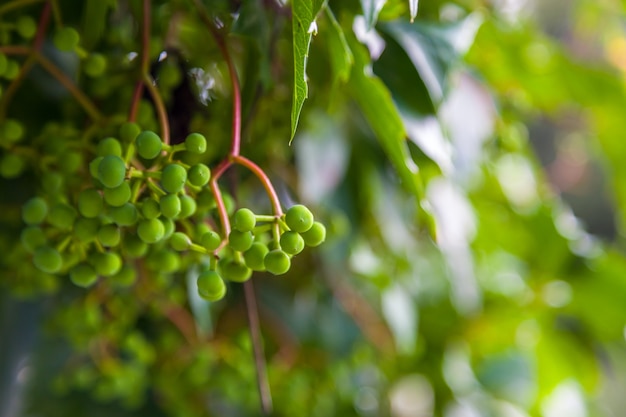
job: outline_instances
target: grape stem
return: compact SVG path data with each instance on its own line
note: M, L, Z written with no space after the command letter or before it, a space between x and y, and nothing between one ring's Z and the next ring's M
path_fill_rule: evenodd
M29 5L42 2L47 0L15 0L13 1L8 3L2 6L0 6L0 15L4 14L12 10Z

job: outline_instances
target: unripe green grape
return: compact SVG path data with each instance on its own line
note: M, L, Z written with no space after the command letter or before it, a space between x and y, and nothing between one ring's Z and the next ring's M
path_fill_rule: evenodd
M68 151L59 156L57 163L60 171L65 174L68 175L76 173L83 165L83 154L75 151Z
M147 219L151 219L159 217L161 214L159 202L158 202L152 198L148 197L142 200L141 209L143 216Z
M111 207L108 212L108 213L111 218L117 225L122 226L129 226L133 225L137 222L138 218L138 212L135 206L131 203L126 203L119 207Z
M202 222L197 224L194 231L194 235L197 239L195 240L200 240L200 237L204 234L209 232L213 230L209 224Z
M267 271L275 275L281 275L285 273L289 270L291 265L291 261L289 255L283 251L279 249L274 249L266 254L264 260L264 264Z
M160 182L163 189L167 192L172 194L177 193L183 189L187 178L187 172L184 167L178 164L174 163L168 165L163 169Z
M164 236L165 232L165 228L163 224L160 220L155 218L156 219L147 219L140 221L137 227L137 233L141 240L149 244L155 243L161 240Z
M187 195L181 195L180 198L181 209L178 217L181 219L187 218L196 213L197 207L195 200L191 196Z
M250 248L243 254L245 263L249 268L255 271L264 271L265 269L264 259L269 251L268 246L260 242L254 242Z
M5 71L7 70L8 64L8 60L5 54L0 52L0 76L4 75Z
M23 229L20 235L20 239L22 244L26 250L30 253L34 253L36 249L46 244L47 242L46 236L41 228L36 226L30 226Z
M216 207L216 202L214 197L212 193L209 189L205 189L201 191L196 195L196 201L199 212L206 212Z
M194 165L189 169L188 174L188 179L189 183L195 186L202 187L206 185L209 182L211 173L209 167L201 163L197 163L199 164Z
M184 251L188 250L192 243L190 238L185 233L181 232L174 232L170 238L169 242L171 247L175 250L180 251Z
M103 193L106 203L114 207L119 207L123 205L129 201L131 196L131 189L130 185L128 181L124 181L120 186L113 188L105 188Z
M97 238L98 230L100 226L100 222L98 219L81 217L76 220L73 227L73 233L77 240L83 243L88 243L93 241Z
M287 231L281 235L280 240L280 245L282 250L291 255L295 255L301 252L304 248L305 242L302 236L298 233L291 231Z
M100 141L97 146L97 155L102 157L110 155L121 157L122 155L122 146L118 139L112 137L108 137Z
M252 231L256 224L256 218L254 213L249 209L245 208L241 208L236 211L233 218L233 227L237 230L241 232L245 232Z
M115 285L119 287L128 287L135 283L137 276L136 270L132 266L125 265L120 269L121 270L109 278L111 282Z
M174 218L180 213L181 209L181 202L179 198L176 194L169 194L160 198L159 206L160 204L160 210L163 215L168 218Z
M62 258L59 252L55 249L49 246L40 246L34 251L33 258L33 262L36 267L40 270L47 273L53 274L58 272L62 269L63 262Z
M42 185L47 194L53 195L58 194L62 190L64 183L64 179L62 175L56 172L47 172L45 176L43 176L42 181Z
M100 215L103 209L104 205L102 196L99 191L93 188L89 188L84 190L79 194L77 204L79 213L83 216L87 218L94 218Z
M302 236L306 245L310 247L315 247L319 245L325 241L326 235L326 230L325 226L321 223L316 221L308 231L302 233Z
M42 223L45 219L47 215L48 210L48 206L46 202L43 198L38 197L34 197L27 201L22 207L22 218L24 222L29 225L34 225Z
M88 56L84 63L84 70L86 74L92 77L99 77L105 72L107 65L106 58L101 54L95 53Z
M177 271L180 267L180 256L175 252L166 249L163 249L152 252L146 259L146 262L148 267L152 269L161 273L169 274Z
M121 240L121 234L120 230L116 225L112 224L107 224L109 225L104 225L99 229L97 234L98 240L103 246L108 247L114 247L118 246Z
M9 179L15 178L19 176L23 171L25 167L25 163L24 159L20 156L12 153L10 153L3 156L0 160L0 176Z
M76 285L84 288L88 287L92 285L96 282L98 277L96 272L94 268L90 265L86 263L81 263L73 267L70 271L70 280Z
M125 142L131 142L136 140L137 136L141 133L141 129L137 123L131 122L124 122L120 127L120 139Z
M250 231L244 232L237 230L232 230L229 235L229 240L228 245L234 250L243 252L249 249L252 245L254 239L253 235Z
M98 170L99 164L100 164L104 157L102 156L98 156L89 163L89 171L91 175L94 179L98 179Z
M193 153L197 154L201 154L205 152L207 147L207 143L206 138L202 135L198 133L191 133L186 137L185 142L185 147L187 151Z
M120 256L116 253L112 252L106 252L102 253L95 253L90 256L89 260L98 275L103 276L111 276L117 273L121 269L122 265L122 260Z
M222 239L219 234L214 231L210 231L205 233L201 236L200 242L203 247L210 251L216 250L220 246Z
M8 142L17 142L22 138L24 134L24 130L23 126L19 121L12 119L5 119L0 125L0 140Z
M16 22L16 28L21 37L25 39L31 39L35 35L37 30L37 26L33 18L29 17L31 16L21 15Z
M123 160L118 156L112 155L108 155L103 157L103 158L98 165L98 179L106 188L114 188L120 186L124 181L126 173L126 166Z
M314 216L306 206L298 204L293 206L287 210L285 217L285 221L290 229L296 232L301 233L305 232L311 228L314 222Z
M169 239L174 232L175 232L176 226L173 220L165 217L161 217L160 219L164 226L164 232L163 239Z
M50 224L61 230L70 230L75 222L77 215L76 210L71 206L65 203L58 203L51 207L51 208L47 215L47 219Z
M140 157L149 160L156 158L161 152L163 143L160 137L155 133L151 131L143 131L135 138L137 151Z
M8 60L7 65L7 67L4 73L4 78L8 80L12 80L16 79L20 72L20 65L14 60Z
M80 40L80 36L78 32L73 28L69 27L65 27L60 29L54 34L53 39L53 43L59 50L64 51L74 51L78 46Z
M126 233L123 240L122 245L124 253L130 258L140 258L144 256L147 252L148 248L148 244L136 235Z
M226 292L226 286L223 280L217 272L213 270L209 270L201 272L197 279L198 294L204 299L208 301L217 301L223 298Z
M218 268L220 276L229 281L238 282L244 282L248 280L252 274L252 270L244 264L231 259L226 258L222 258L218 263Z

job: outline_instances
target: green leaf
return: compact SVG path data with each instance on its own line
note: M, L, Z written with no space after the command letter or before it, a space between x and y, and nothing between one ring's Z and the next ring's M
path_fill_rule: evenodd
M367 28L369 29L373 28L377 21L378 15L385 4L387 0L361 0L361 5L366 22Z
M329 7L326 7L326 15L330 23L326 34L326 43L328 46L330 54L330 62L333 73L333 84L335 85L339 81L345 82L349 79L350 71L354 61L354 58L341 27Z
M418 11L418 6L419 0L409 0L410 18L411 23L413 23Z
M292 7L293 20L292 23L293 43L294 61L294 88L291 117L291 134L290 143L294 136L303 104L308 95L308 89L306 77L306 68L309 50L312 34L316 32L315 19L325 0L294 0Z
M107 20L108 8L116 8L117 2L116 0L87 0L83 14L83 29L81 39L83 46L88 49L92 49L102 37L105 31Z

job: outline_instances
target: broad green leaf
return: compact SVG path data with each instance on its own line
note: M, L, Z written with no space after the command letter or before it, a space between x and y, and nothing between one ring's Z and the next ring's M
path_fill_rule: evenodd
M306 75L306 68L310 44L312 36L316 31L315 19L317 15L324 3L324 0L294 0L292 6L293 19L292 24L294 63L294 87L291 117L291 136L290 141L293 140L302 108L304 102L308 95L308 89Z
M413 22L417 14L418 10L418 6L419 0L409 0L410 17L411 23Z
M366 22L368 29L373 28L377 21L378 15L385 4L387 0L361 0L361 5Z
M329 7L325 7L326 15L330 24L326 33L326 42L328 46L330 54L330 61L333 74L333 85L339 81L346 82L349 77L351 68L354 62L354 58L349 47L342 29Z

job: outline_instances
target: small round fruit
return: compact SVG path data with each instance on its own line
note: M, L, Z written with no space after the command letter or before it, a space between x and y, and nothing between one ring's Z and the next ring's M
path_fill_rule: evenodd
M111 282L115 285L119 287L128 287L135 283L137 276L136 270L132 266L124 265L117 273L110 277Z
M208 270L203 272L198 276L197 281L198 294L204 299L210 301L217 301L223 298L226 292L226 286L223 280L217 272L212 270Z
M285 220L288 226L291 230L296 232L301 233L305 232L311 228L314 222L314 216L306 206L297 204L293 206L286 211Z
M180 198L181 209L178 218L182 219L187 218L191 216L195 213L197 209L197 205L195 201L191 196L187 195L181 195Z
M149 244L155 243L161 240L164 236L165 232L165 228L163 224L160 220L155 218L156 219L148 219L140 221L137 227L137 233L141 240Z
M253 242L254 238L250 231L244 232L237 230L232 230L229 235L229 245L233 250L240 251L244 251L248 250L251 246Z
M58 203L52 206L47 216L48 222L52 225L61 230L70 230L72 227L77 216L76 210L71 206L67 204L63 203Z
M302 236L306 245L310 247L315 247L319 245L325 241L326 237L326 230L325 226L321 223L316 221L308 231L302 233Z
M53 40L54 45L61 51L71 51L75 50L78 45L80 40L80 36L78 32L73 28L69 27L64 27L56 32L54 35Z
M97 237L98 232L100 225L99 219L91 218L80 217L75 221L73 228L73 233L77 240L83 243L93 242Z
M34 225L42 223L46 217L48 210L48 206L45 200L39 197L34 197L27 201L22 207L22 218L25 223L29 225Z
M176 217L180 213L181 209L181 202L179 197L175 194L168 194L168 195L161 197L159 204L161 213L166 217L171 219Z
M206 138L202 135L198 133L190 133L185 140L185 146L187 151L197 154L201 154L205 152L207 147L207 143Z
M123 205L119 207L112 207L108 210L108 214L115 223L120 226L130 226L136 223L138 219L138 211L136 207L132 203L128 202Z
M103 253L97 253L91 256L90 255L90 260L97 274L101 276L110 276L114 275L119 272L122 266L122 260L120 256L116 253L112 252L105 252Z
M34 251L33 260L34 265L40 270L47 273L53 274L58 272L61 270L63 262L62 258L59 252L55 249L51 247L47 246L41 246Z
M160 137L155 133L151 131L142 131L136 138L136 146L138 154L143 158L149 160L156 158L160 153L162 149L163 143Z
M219 271L221 276L225 279L229 281L238 282L244 282L251 278L252 270L242 263L232 260L233 259L222 258L218 264Z
M260 242L256 242L246 251L243 253L245 263L249 268L255 271L264 271L265 269L264 259L269 251L268 246Z
M134 259L143 257L147 252L148 248L148 244L136 235L132 234L125 234L124 239L122 243L123 250L125 255L129 258Z
M10 153L3 156L0 160L0 175L4 178L11 179L16 178L24 171L26 164L24 159L19 155L12 153Z
M264 264L267 271L275 275L281 275L285 273L289 270L291 265L291 261L289 255L285 252L279 249L275 249L269 252L268 252L264 259Z
M104 201L111 206L115 207L119 207L123 205L129 201L131 196L131 189L130 185L128 181L124 181L120 186L113 188L105 188L104 193Z
M103 158L98 165L98 179L106 188L114 188L120 186L124 181L126 173L126 166L123 160L119 156L113 155L108 155L103 157Z
M97 236L98 240L103 246L108 247L114 247L118 246L121 240L121 234L120 230L116 225L112 224L108 224L101 227L98 231Z
M161 211L159 203L152 198L148 197L142 201L141 207L141 211L143 215L146 219L151 219L159 217L161 215Z
M141 132L141 129L137 123L131 122L124 122L120 127L120 139L125 142L130 142L134 141Z
M112 137L108 137L100 141L97 146L97 155L100 156L114 155L115 156L121 157L122 153L122 148L121 143L117 139Z
M94 218L98 216L102 211L104 206L103 202L103 198L99 191L93 188L82 190L78 197L78 210L81 215L87 218Z
M295 255L301 252L304 248L305 242L302 236L298 233L291 231L287 231L281 235L280 240L280 245L282 250L291 255Z
M73 267L70 271L70 278L73 283L78 286L86 288L92 285L96 282L98 277L94 268L90 265L86 263L81 263Z
M24 134L24 130L23 126L19 121L12 119L5 119L0 125L0 139L9 142L17 142L22 138Z
M23 229L20 235L20 239L22 244L26 250L30 253L34 253L35 250L41 246L45 245L47 241L46 237L43 231L40 227L34 226L30 226Z
M161 176L161 185L163 189L167 192L172 194L177 193L183 189L187 178L187 172L184 167L178 164L174 163L166 166L163 170Z
M241 232L245 232L253 230L256 224L256 217L254 213L250 209L246 208L241 208L236 211L233 218L233 227L237 230Z
M188 250L191 245L191 239L185 233L179 232L174 232L170 238L169 242L171 247L175 250L179 251L183 251Z
M85 61L83 67L86 74L92 77L99 77L105 72L107 65L106 58L101 54L96 53L89 55Z
M201 236L200 242L202 246L204 246L207 250L211 251L215 250L221 245L222 239L219 234L214 231L210 231L205 233Z
M37 25L32 17L23 15L17 19L16 24L16 28L21 37L25 39L30 39L35 36L37 29Z
M195 186L202 187L206 185L209 182L211 173L209 167L201 163L197 163L199 164L194 165L189 169L188 174L188 179L189 183Z

